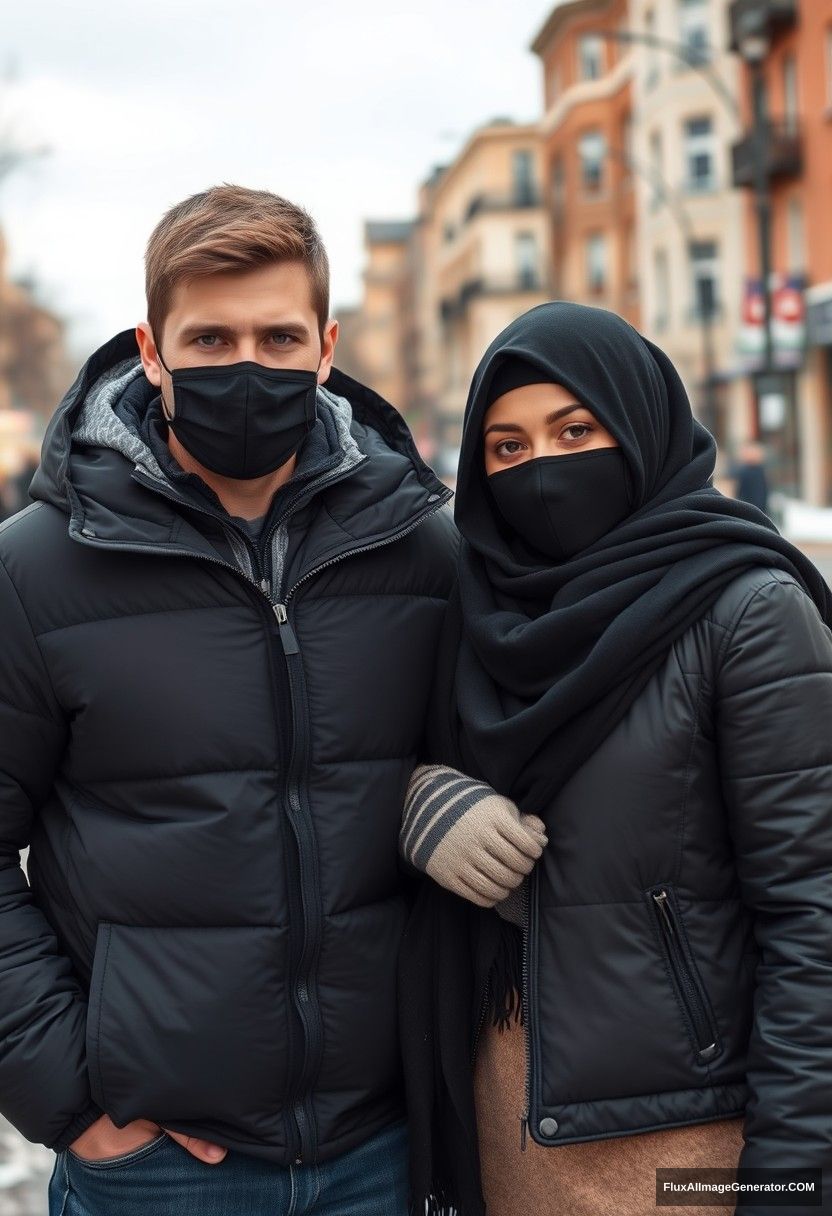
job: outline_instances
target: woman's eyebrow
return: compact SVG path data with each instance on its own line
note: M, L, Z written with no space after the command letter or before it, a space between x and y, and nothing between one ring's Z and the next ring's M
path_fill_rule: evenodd
M576 402L549 413L544 420L547 426L563 417L578 410L585 409L581 404ZM493 432L510 433L522 433L525 429L518 424L502 423L494 423L485 430L484 437Z
M548 414L545 420L548 425L571 413L586 408L579 403L576 402L567 406L563 407Z

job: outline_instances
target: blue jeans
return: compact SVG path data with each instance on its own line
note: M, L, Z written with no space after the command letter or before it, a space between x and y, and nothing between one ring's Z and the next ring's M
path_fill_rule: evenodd
M231 1149L218 1165L209 1165L199 1160L164 1133L130 1153L100 1162L86 1162L68 1150L58 1153L49 1186L49 1216L407 1216L408 1125L403 1120L388 1127L357 1148L319 1165L279 1166Z

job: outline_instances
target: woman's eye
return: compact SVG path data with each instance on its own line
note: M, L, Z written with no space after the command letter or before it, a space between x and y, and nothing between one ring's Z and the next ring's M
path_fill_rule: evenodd
M563 435L573 440L579 440L585 437L592 429L588 424L574 423L564 429Z
M519 441L511 440L507 440L499 443L495 449L498 454L505 455L513 455L522 450L523 446Z

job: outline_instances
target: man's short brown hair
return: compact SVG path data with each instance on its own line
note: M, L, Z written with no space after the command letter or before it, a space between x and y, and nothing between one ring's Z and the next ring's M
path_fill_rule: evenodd
M171 208L160 221L149 238L145 258L148 319L156 341L160 340L174 289L180 283L204 276L226 272L243 272L276 262L297 261L306 265L310 280L312 301L322 335L329 313L329 265L326 251L314 221L304 209L272 193L225 184L192 196Z

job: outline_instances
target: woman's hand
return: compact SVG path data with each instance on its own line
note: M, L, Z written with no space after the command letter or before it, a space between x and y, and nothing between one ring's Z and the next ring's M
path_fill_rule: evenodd
M117 1127L107 1115L103 1115L88 1127L69 1147L74 1154L83 1160L98 1161L130 1153L155 1139L163 1130L194 1156L210 1164L216 1164L226 1155L227 1149L213 1143L180 1133L161 1128L159 1124L146 1119L135 1119L121 1128Z
M507 898L524 880L531 871L548 843L544 824L536 816L522 815L512 801L493 792L477 804L450 829L426 866L426 872L436 881L458 895L482 907L491 907Z
M400 844L402 855L413 867L426 873L448 890L482 907L491 907L503 900L520 885L533 868L547 843L545 824L534 815L521 814L516 804L490 787L450 767L435 765L415 769L408 789Z

